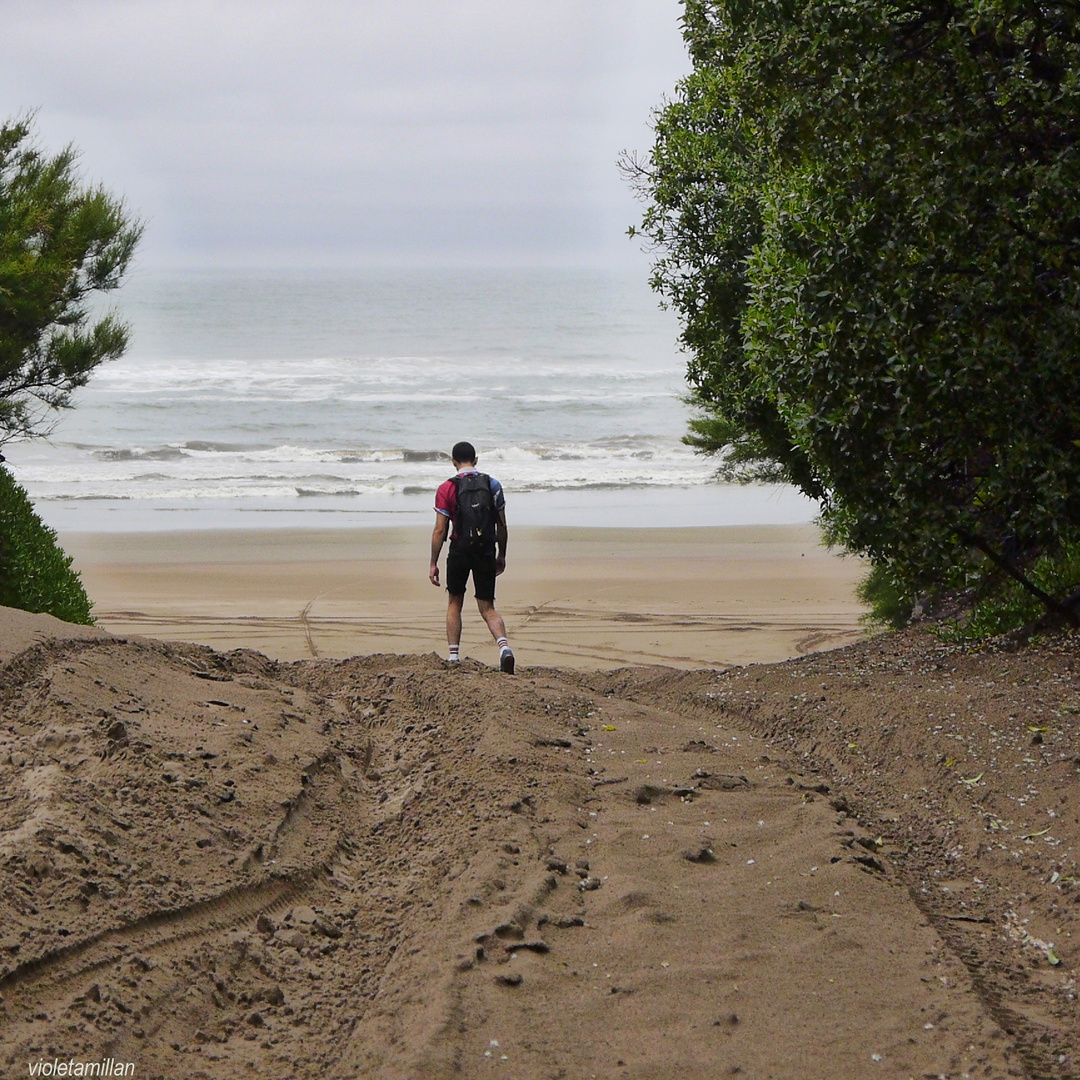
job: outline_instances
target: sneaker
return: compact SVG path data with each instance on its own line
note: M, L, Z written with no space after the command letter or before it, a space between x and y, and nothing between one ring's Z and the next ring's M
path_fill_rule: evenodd
M452 655L447 657L446 662L451 663L460 663L460 655Z
M514 675L515 667L515 658L513 653L508 647L502 650L500 657L500 670L504 673Z

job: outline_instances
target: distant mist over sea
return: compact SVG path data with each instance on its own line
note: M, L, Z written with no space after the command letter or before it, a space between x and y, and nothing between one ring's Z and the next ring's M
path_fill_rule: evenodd
M458 438L475 442L484 468L501 479L510 497L525 494L538 521L571 504L582 523L605 524L612 505L668 506L665 518L639 524L719 523L715 510L694 511L726 505L711 477L715 466L681 444L688 416L676 322L638 276L596 270L420 270L397 271L142 273L126 285L115 301L135 330L128 355L100 368L47 440L8 445L4 453L48 523L67 529L171 527L216 524L298 524L369 524L371 516L430 508L433 488L451 472L447 452ZM813 507L784 488L755 493L726 489L734 520L809 520Z

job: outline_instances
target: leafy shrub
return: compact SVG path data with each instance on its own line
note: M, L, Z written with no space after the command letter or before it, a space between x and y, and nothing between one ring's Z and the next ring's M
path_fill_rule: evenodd
M686 439L700 451L726 454L721 473L736 480L779 473L820 504L823 522L842 546L888 568L869 588L903 583L909 596L955 591L954 577L985 576L980 560L1023 573L1040 554L1080 541L1080 397L1076 391L1080 261L1075 258L1080 207L1080 20L1075 5L966 0L945 4L884 4L874 1L751 4L743 0L684 0L683 33L694 67L654 116L655 143L648 158L623 157L626 174L646 203L640 232L655 253L651 283L680 318L692 402L702 410ZM1047 610L1060 608L1061 595L1049 592Z
M897 580L886 563L874 564L869 573L856 588L858 599L869 607L869 612L864 617L864 621L872 626L897 629L906 625L912 615L913 605L903 584Z
M992 587L976 599L962 618L947 620L933 630L943 640L954 643L975 643L1028 626L1046 613L1041 601L1009 577L991 582ZM1080 543L1071 543L1053 556L1044 556L1035 562L1028 576L1037 587L1054 596L1066 596L1075 592L1080 585Z
M44 524L35 512L25 490L17 484L7 470L0 466L0 604L36 613L47 613L70 623L92 624L91 604L77 572L71 569L72 558L59 547L55 532Z

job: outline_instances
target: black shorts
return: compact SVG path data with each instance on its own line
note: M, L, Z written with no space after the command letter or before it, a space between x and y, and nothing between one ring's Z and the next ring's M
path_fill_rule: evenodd
M464 596L470 572L473 578L474 595L479 600L495 601L496 556L494 552L476 554L458 551L451 547L448 551L446 565L446 588L451 595Z

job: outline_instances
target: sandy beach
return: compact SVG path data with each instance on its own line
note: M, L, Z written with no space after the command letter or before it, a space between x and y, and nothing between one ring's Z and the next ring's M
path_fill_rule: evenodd
M852 642L862 635L854 587L864 571L861 562L824 550L814 525L678 528L521 528L511 531L508 571L499 581L497 601L522 664L590 668L657 663L687 668L775 661ZM115 534L85 533L61 536L93 600L99 625L112 632L207 644L219 649L254 648L275 659L338 658L359 654L444 652L444 595L427 582L428 528L399 528L238 530ZM462 654L491 664L494 650L470 596L467 602Z

